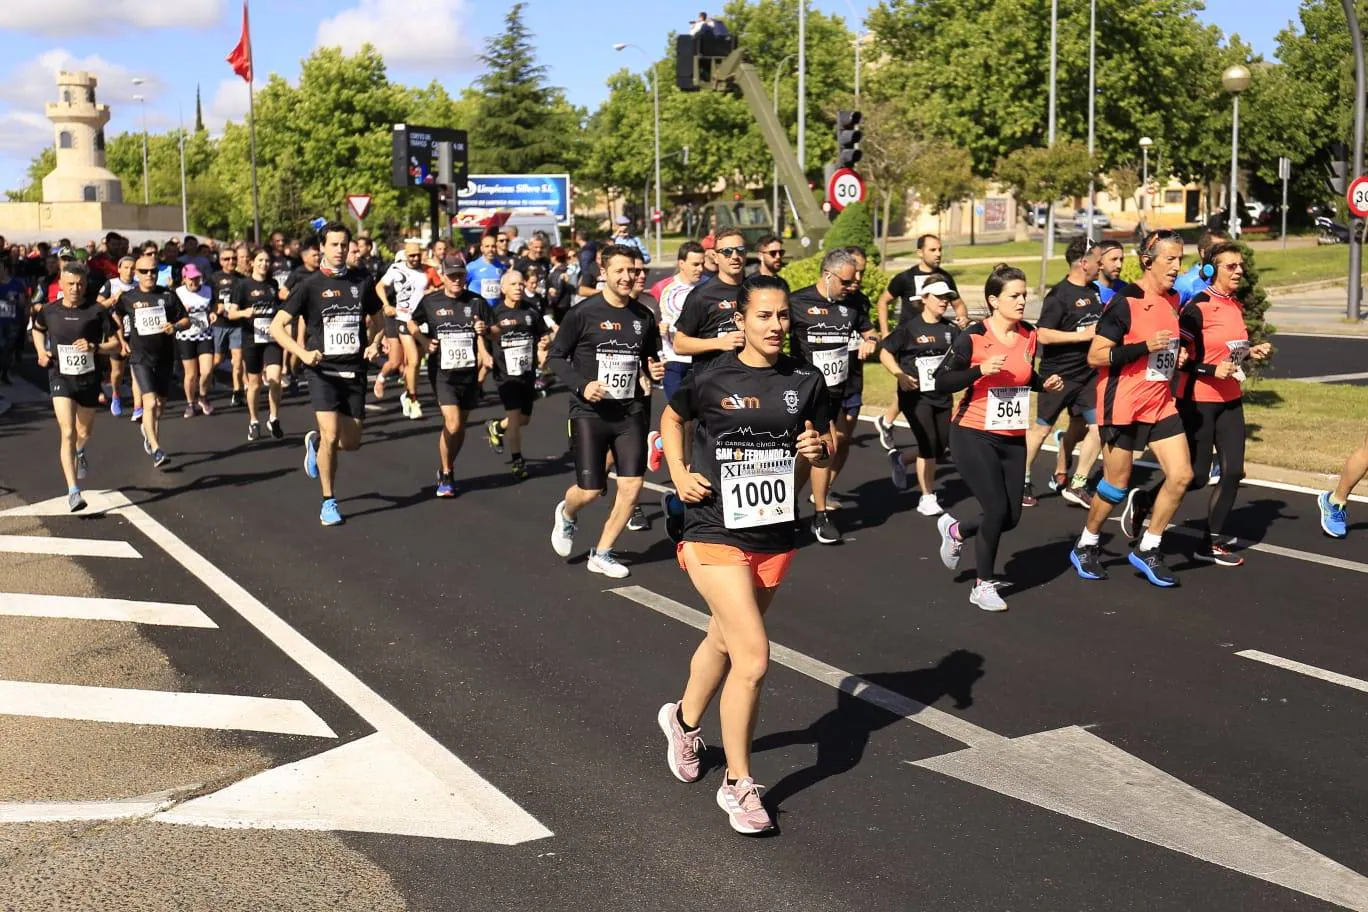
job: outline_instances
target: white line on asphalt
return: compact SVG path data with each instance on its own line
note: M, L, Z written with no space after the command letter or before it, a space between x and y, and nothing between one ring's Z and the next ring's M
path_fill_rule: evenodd
M16 593L0 593L0 615L111 621L157 625L202 628L217 628L216 624L194 605L161 602L85 597L57 596Z
M0 552L9 552L77 557L141 558L140 554L129 543L122 541L107 541L92 539L15 535L0 535Z
M1315 383L1335 383L1368 379L1368 372L1356 372L1354 373L1347 373L1300 377L1289 377L1284 379Z
M975 747L993 746L1008 741L1005 737L950 714L900 694L777 643L770 643L770 660L799 673L950 738ZM639 586L629 586L607 590L702 631L706 631L710 619L707 615L679 602Z
M118 723L265 732L335 738L335 732L301 701L219 694L172 692L0 680L0 714Z
M1368 692L1368 681L1356 678L1257 650L1249 649L1234 653L1238 656L1281 668L1359 691Z
M1276 335L1279 337L1291 337L1314 338L1333 339L1342 340L1346 339L1351 340L1365 340L1366 337L1349 333L1327 333L1293 332L1283 331L1279 330Z
M133 798L99 801L45 802L12 803L0 804L0 823L27 823L101 821L148 817L174 805L176 792L169 791Z
M1361 562L1260 542L1241 543L1245 549L1296 559L1321 565L1361 573L1368 573L1368 563ZM1206 533L1201 530L1170 524L1165 531L1193 538L1205 538ZM1119 517L1111 517L1112 521L1119 522Z

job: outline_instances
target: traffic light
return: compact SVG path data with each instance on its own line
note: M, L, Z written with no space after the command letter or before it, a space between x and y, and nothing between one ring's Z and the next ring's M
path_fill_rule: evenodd
M1346 194L1349 177L1348 149L1345 143L1332 143L1330 147L1329 178L1329 183L1333 191L1338 195L1342 196Z
M862 159L862 151L857 147L863 137L859 128L862 118L860 111L838 111L836 123L837 153L837 168L852 168Z

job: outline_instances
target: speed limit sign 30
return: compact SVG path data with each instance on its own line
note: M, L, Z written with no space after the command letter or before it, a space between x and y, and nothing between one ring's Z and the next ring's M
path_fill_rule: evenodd
M1350 183L1347 189L1346 197L1349 210L1357 218L1368 218L1368 176L1359 176Z
M848 168L841 168L833 172L827 186L827 198L833 209L839 212L848 205L858 202L862 202L865 198L865 184L861 177L854 171Z

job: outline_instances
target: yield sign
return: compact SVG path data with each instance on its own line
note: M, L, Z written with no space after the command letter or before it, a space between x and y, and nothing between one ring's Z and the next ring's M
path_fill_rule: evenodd
M368 194L353 194L346 197L346 201L350 210L358 220L364 220L369 210L371 204L372 196Z

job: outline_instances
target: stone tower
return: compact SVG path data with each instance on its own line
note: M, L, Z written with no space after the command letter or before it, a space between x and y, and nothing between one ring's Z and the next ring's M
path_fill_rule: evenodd
M120 179L106 168L104 128L110 117L108 106L96 102L97 79L88 72L61 72L57 74L59 101L46 105L46 115L55 126L56 168L42 180L43 201L47 203L70 202L122 203L122 189Z

